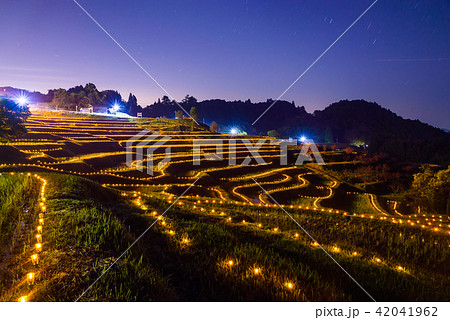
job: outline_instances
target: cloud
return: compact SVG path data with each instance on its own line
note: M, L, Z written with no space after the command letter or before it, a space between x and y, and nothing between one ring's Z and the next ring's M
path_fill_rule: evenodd
M30 74L19 74L8 73L4 74L0 74L0 80L5 81L9 80L6 78L13 79L18 79L22 80L29 79L38 79L54 81L67 80L74 80L74 78L72 77L64 76L50 75Z
M60 72L57 70L42 68L32 68L28 67L10 66L1 66L0 64L0 70L18 71L21 72L47 72L45 73L54 72Z

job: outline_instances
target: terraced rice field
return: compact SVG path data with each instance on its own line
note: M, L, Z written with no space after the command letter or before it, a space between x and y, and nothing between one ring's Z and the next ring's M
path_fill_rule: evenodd
M13 185L1 195L6 199L17 185L28 192L28 197L18 197L17 223L1 224L6 236L1 238L8 257L1 260L13 271L3 276L2 300L28 299L40 301L93 300L146 301L335 301L410 301L447 300L449 295L450 217L416 212L408 215L399 211L399 204L370 194L327 175L314 165L279 165L279 148L267 139L258 152L267 164L259 164L253 159L246 166L240 163L250 155L242 138L255 144L259 137L235 137L203 131L173 131L177 124L168 120L139 122L122 119L34 113L27 122L28 134L2 147L0 159L1 182ZM153 157L154 175L146 174L146 159L133 161L134 168L126 165L127 154L135 159L138 148L148 149L150 145L136 146L152 133L172 137ZM225 140L221 161L202 158L198 166L192 160L193 139ZM127 141L145 128L151 131L135 142L131 151L126 148ZM236 165L229 165L230 150L229 142L236 139ZM164 147L171 147L171 161L163 166L157 164L164 159ZM93 287L89 285L120 257L119 261ZM20 236L27 239L13 246L7 240ZM33 284L27 286L25 278L33 272ZM120 255L136 240L136 244L126 255ZM41 255L41 261L34 264L33 255ZM11 212L4 205L2 219ZM213 153L215 145L201 149ZM41 227L36 238L34 224ZM23 213L21 209L30 211L31 217ZM45 214L45 224L39 220ZM44 247L38 251L38 242Z

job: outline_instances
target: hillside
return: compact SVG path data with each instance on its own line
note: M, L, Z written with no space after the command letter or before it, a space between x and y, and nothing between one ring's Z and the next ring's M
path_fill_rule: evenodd
M325 140L332 140L346 143L361 144L367 144L371 153L385 153L402 160L417 162L426 162L446 165L450 164L450 134L442 130L416 120L404 119L391 111L375 103L362 100L344 101L332 104L324 110L314 112L314 122L316 126L316 132L323 132L321 138Z
M256 135L267 135L268 131L276 130L280 137L299 137L303 135L318 142L352 144L358 146L368 147L371 153L385 153L400 160L421 163L450 164L450 133L416 120L407 120L376 103L362 100L343 100L332 104L324 109L308 113L304 107L297 106L295 102L279 101L272 106L274 101L270 99L264 102L238 101L227 101L218 99L199 101L194 97L188 95L180 102L172 101L166 96L149 106L142 108L138 105L136 97L131 94L128 102L123 101L119 93L113 90L99 91L92 83L85 86L78 86L68 89L50 90L46 96L38 92L26 92L32 101L48 102L73 111L76 106L91 105L109 105L111 101L119 101L124 111L134 116L141 111L144 117L157 118L174 118L176 112L180 110L179 105L188 111L195 106L198 112L200 122L208 124L214 121L218 123L220 132L228 133L232 127ZM16 95L23 90L8 87L0 87L0 94ZM269 110L253 125L254 121L267 109Z
M323 110L310 113L306 112L304 108L296 106L295 102L279 101L262 117L253 126L252 123L274 102L270 98L265 102L253 103L249 100L245 101L228 101L216 99L190 103L187 99L180 103L187 109L195 105L202 121L208 122L217 121L222 131L229 131L230 128L235 127L253 134L266 135L269 130L277 130L281 137L297 137L304 135L319 142L352 144L358 146L369 146L369 151L373 153L386 153L401 160L416 162L428 162L446 165L450 163L450 134L442 130L416 120L404 119L391 111L375 103L362 100L344 100L332 104ZM154 117L171 117L179 107L170 101L162 101L149 106L143 110L145 116Z

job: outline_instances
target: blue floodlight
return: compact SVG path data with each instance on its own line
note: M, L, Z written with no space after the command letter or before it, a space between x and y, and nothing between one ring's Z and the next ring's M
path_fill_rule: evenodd
M306 141L308 139L304 136L301 136L299 139L301 143L302 141L302 143Z
M111 106L111 112L114 113L118 112L122 107L123 106L119 103L121 102L115 101L114 101Z
M234 135L238 134L238 130L236 128L232 128L230 131L231 134Z
M18 95L14 100L20 107L24 107L25 106L29 103L28 98L24 93L22 93Z

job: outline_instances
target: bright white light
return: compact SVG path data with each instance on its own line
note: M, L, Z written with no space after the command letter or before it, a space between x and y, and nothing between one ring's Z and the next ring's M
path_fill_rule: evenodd
M235 128L232 128L230 131L230 132L232 135L236 135L238 132L239 131Z
M306 141L306 137L304 136L302 136L298 139L302 142Z
M28 104L28 100L27 96L23 95L25 94L21 94L15 99L14 99L16 103L20 106L26 106Z
M115 112L119 111L121 107L120 104L116 103L114 103L112 107L113 111Z

